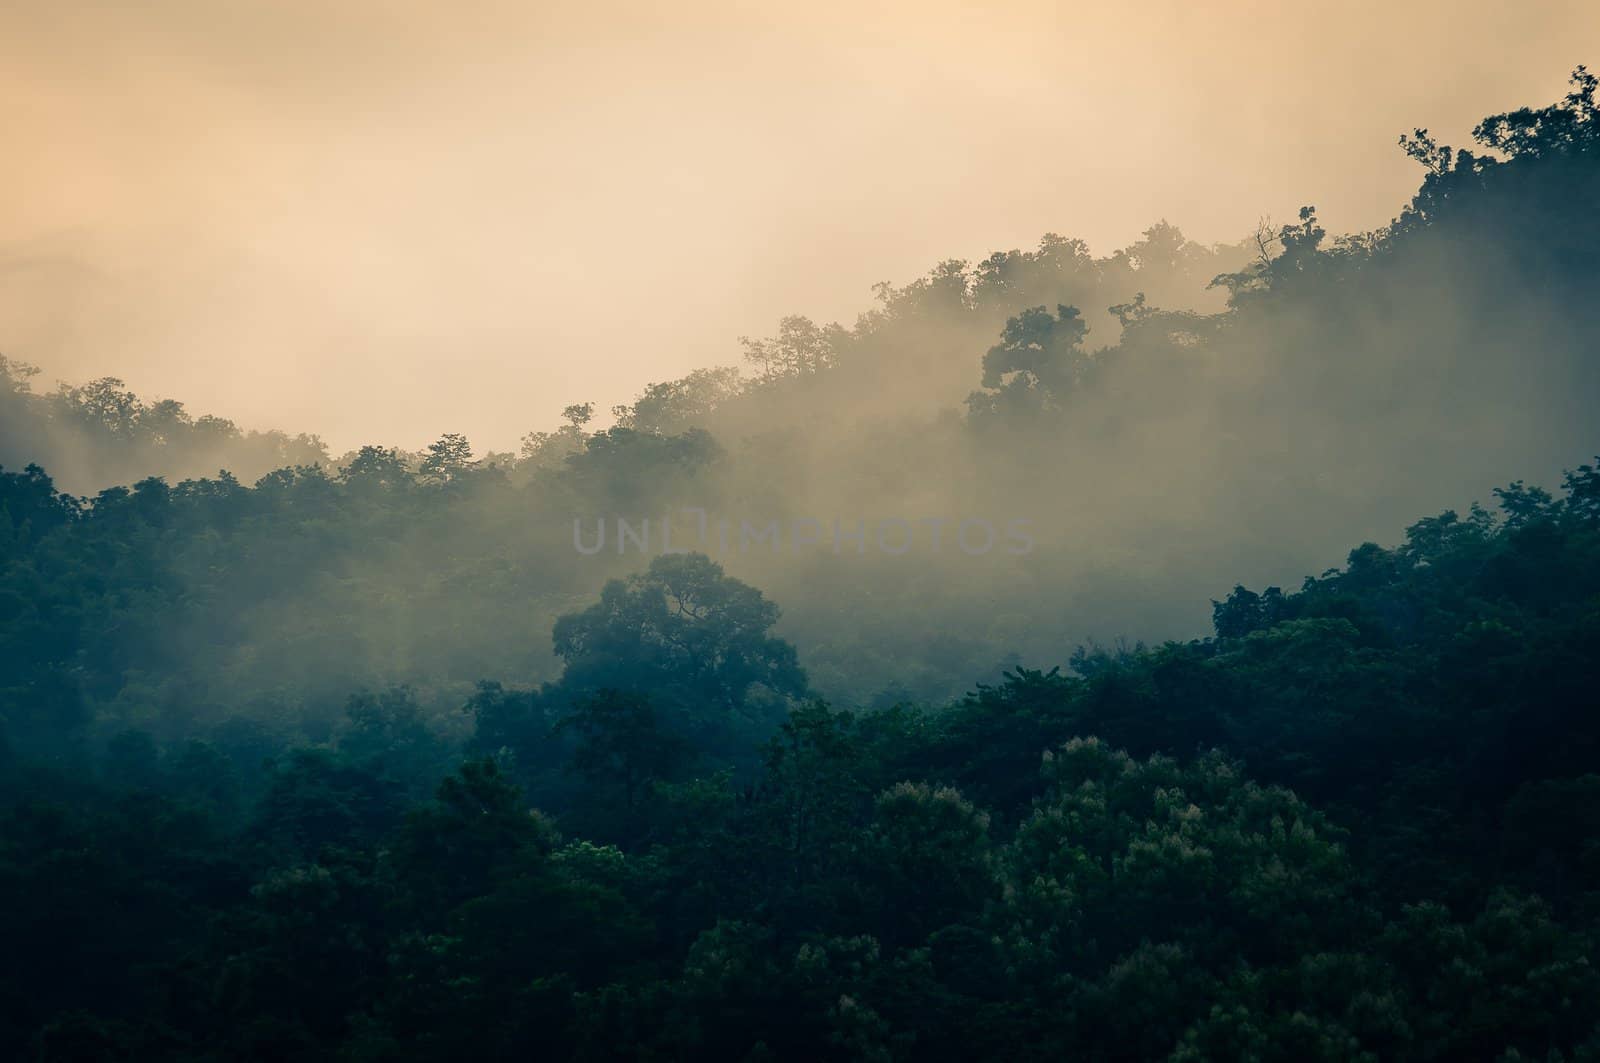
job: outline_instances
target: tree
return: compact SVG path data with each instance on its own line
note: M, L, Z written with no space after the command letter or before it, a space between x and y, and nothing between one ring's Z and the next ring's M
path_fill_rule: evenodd
M547 820L525 807L520 789L506 779L493 759L467 762L439 785L435 802L410 813L401 832L395 854L397 870L406 881L425 921L438 927L458 905L489 892L499 877L544 859L558 840Z
M1543 108L1525 108L1484 118L1473 130L1473 138L1490 149L1501 151L1513 158L1558 155L1571 156L1600 149L1600 103L1595 99L1600 80L1583 65L1578 65L1568 81L1574 87L1559 103Z
M457 433L448 433L429 445L419 466L419 471L424 478L438 484L450 483L458 479L473 466L471 446L466 437Z
M677 433L700 424L743 390L744 382L736 366L696 370L679 380L648 385L631 406L620 406L615 409L618 426L656 434Z
M764 775L755 795L752 849L759 857L765 880L765 894L784 922L799 926L824 924L837 913L838 898L829 894L844 877L866 819L872 792L851 714L832 709L820 700L796 706L764 748Z
M571 455L584 451L587 434L586 427L592 419L595 405L591 402L567 405L562 412L563 425L553 432L545 431L530 432L522 438L519 455L519 463L537 468L557 468Z
M79 500L56 491L52 480L39 465L31 464L22 473L8 472L0 465L0 543L8 541L19 544L44 535L76 518L81 510Z
M396 449L368 445L360 448L350 462L339 469L339 479L343 482L359 488L382 490L391 490L404 487L412 483L412 474Z
M987 905L999 898L999 885L989 838L989 817L951 787L937 787L924 783L902 782L879 794L874 804L872 824L867 834L855 875L872 892L877 933L886 944L902 948L920 945L942 928L976 921Z
M338 742L341 754L367 769L393 779L409 789L431 784L446 761L443 746L428 729L411 688L400 686L379 693L363 692L350 696L345 705L346 727Z
M1213 626L1218 637L1226 639L1241 638L1256 630L1271 626L1284 618L1284 601L1281 589L1269 586L1264 593L1259 595L1237 584L1224 601L1212 601Z
M595 405L591 402L569 405L562 410L562 418L573 431L581 432L592 419Z
M755 367L764 380L810 375L835 366L843 330L835 325L820 327L804 316L792 315L780 320L778 336L772 338L754 340L748 337L740 337L739 343L744 347L746 360Z
M69 417L77 418L88 427L125 440L131 439L145 409L144 405L134 393L127 388L122 380L114 377L103 377L77 387L61 386L55 399Z
M604 689L647 695L664 714L667 726L724 748L736 733L763 726L781 714L785 700L803 695L807 682L793 646L770 634L780 610L756 589L724 574L722 568L703 554L656 556L645 573L608 582L597 605L559 618L553 630L554 651L567 663L560 687L574 698Z
M1058 305L1053 316L1044 306L1032 307L1007 321L999 343L989 349L982 361L982 383L987 392L977 392L968 398L969 409L979 416L1018 418L1062 407L1089 371L1090 362L1081 345L1089 330L1076 307Z

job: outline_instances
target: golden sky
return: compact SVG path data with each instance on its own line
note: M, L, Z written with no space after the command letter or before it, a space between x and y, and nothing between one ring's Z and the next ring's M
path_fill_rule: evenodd
M789 312L848 322L869 305L874 281L906 282L939 260L1034 244L1045 230L1083 238L1103 254L1165 217L1199 240L1239 239L1266 213L1280 219L1313 202L1333 232L1372 227L1392 217L1418 178L1394 141L1418 124L1457 144L1484 113L1557 99L1574 64L1600 65L1600 4L1560 1L1519 11L1504 3L885 3L423 3L416 0L0 0L0 352L42 365L52 378L119 375L147 397L172 397L253 426L319 431L338 449L373 440L415 447L449 430L503 450L572 401L625 402L645 383L738 358L738 335L763 333Z

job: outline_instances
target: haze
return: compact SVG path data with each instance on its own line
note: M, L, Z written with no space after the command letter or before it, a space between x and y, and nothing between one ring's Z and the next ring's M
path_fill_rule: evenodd
M1393 142L1419 122L1457 144L1482 114L1558 96L1564 75L1600 37L1600 7L1573 2L1517 12L1499 4L1265 4L1009 5L1003 12L949 4L845 5L609 4L536 8L508 3L252 3L163 0L142 4L10 2L0 10L0 133L9 149L0 182L0 350L70 382L115 374L137 390L255 426L321 433L335 452L371 440L415 448L449 430L501 451L575 401L627 402L647 383L739 359L738 335L765 335L786 312L849 322L871 303L872 283L909 281L941 259L1034 244L1045 230L1083 238L1104 255L1165 217L1199 241L1238 240L1266 213L1284 221L1311 202L1333 232L1383 224L1415 188L1418 173Z

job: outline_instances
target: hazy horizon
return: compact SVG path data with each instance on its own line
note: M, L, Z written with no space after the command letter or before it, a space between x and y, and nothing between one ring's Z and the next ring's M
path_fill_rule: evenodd
M18 151L0 178L0 353L43 366L48 383L117 375L145 397L169 397L251 427L320 433L336 454L367 441L417 447L447 431L466 431L479 451L515 449L524 432L553 425L568 402L626 403L647 383L739 359L738 335L767 335L783 313L852 323L880 281L907 283L941 260L1034 245L1047 230L1083 239L1106 255L1164 217L1202 243L1241 239L1264 214L1283 221L1313 202L1331 232L1367 230L1392 218L1419 177L1394 140L1419 123L1459 145L1482 114L1557 95L1584 42L1600 38L1600 10L1567 2L1531 14L1482 5L1327 5L1295 11L1241 2L1202 12L1177 3L1066 11L1035 3L979 13L950 5L883 5L866 14L832 3L776 14L724 3L666 15L642 5L530 10L496 2L455 5L444 16L418 5L208 4L163 0L134 13L109 5L11 4L0 17L0 88L11 101L0 128Z

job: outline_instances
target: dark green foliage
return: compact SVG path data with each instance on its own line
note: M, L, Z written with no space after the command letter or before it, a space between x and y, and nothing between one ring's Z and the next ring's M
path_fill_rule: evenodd
M758 766L671 729L658 707L702 699L735 713L740 679L772 675L771 606L694 558L683 573L665 566L558 625L570 676L538 692L482 684L470 705L477 750L426 802L406 792L455 755L404 689L349 698L345 724L324 748L284 749L266 766L236 760L256 739L232 732L167 746L134 729L106 740L97 772L35 769L0 819L0 903L9 948L0 975L0 1034L44 1058L594 1058L1416 1059L1584 1058L1600 1038L1600 857L1600 730L1591 711L1600 654L1600 537L1584 467L1554 497L1516 485L1502 517L1443 515L1414 523L1401 547L1352 550L1349 564L1288 594L1235 589L1217 608L1216 639L1077 655L1073 674L1018 669L944 709L904 705L860 714L796 701L761 753ZM506 769L545 796L535 812ZM607 672L632 687L589 688Z
M785 699L803 694L806 680L792 646L769 633L780 611L756 589L723 574L722 568L701 553L658 556L643 575L608 583L597 606L560 618L553 629L556 654L567 664L560 687L570 695L582 696L608 688L648 695L664 715L668 730L692 739L699 748L726 749L735 734L757 731L781 717Z

